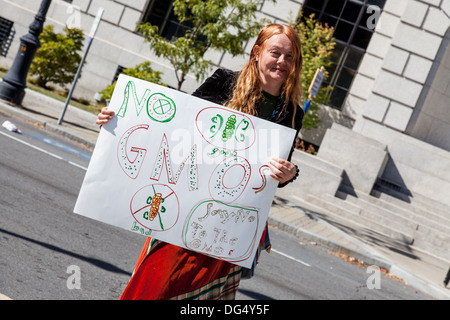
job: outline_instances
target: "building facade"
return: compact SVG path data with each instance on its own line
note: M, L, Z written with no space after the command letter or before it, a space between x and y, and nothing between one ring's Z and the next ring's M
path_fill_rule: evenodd
M91 26L100 7L104 8L104 13L94 41L90 49L86 65L83 69L82 77L77 85L75 95L92 101L97 92L102 90L113 81L119 72L125 68L133 67L145 61L150 61L153 69L163 72L162 81L172 87L177 87L172 67L165 60L154 56L150 49L149 44L144 42L144 37L135 31L138 24L145 22L150 22L159 26L162 35L169 39L176 35L179 24L173 14L172 7L173 0L52 0L46 19L45 25L51 24L55 26L55 32L61 32L65 26L81 28L88 36ZM8 53L0 58L0 66L7 69L11 65L19 46L19 38L28 32L28 27L39 8L41 1L31 0L0 0L0 17L13 25L14 38L9 47ZM302 5L298 1L283 0L276 4L266 1L261 8L261 14L271 20L286 23L288 19L295 17ZM245 55L232 58L224 53L208 51L208 58L218 66L225 66L231 69L241 68L245 60ZM188 93L194 91L199 84L194 77L189 77L183 85L182 90ZM280 20L278 17L279 7L283 7L283 13ZM0 27L0 38L2 36Z
M259 15L274 22L287 23L294 20L302 8L306 14L314 13L319 20L335 28L336 47L329 78L325 83L333 88L329 93L330 103L321 107L322 124L319 129L301 133L304 139L321 146L317 157L344 169L348 176L345 180L355 188L369 193L375 184L382 182L412 196L419 194L450 206L450 112L450 50L448 45L450 36L450 0L279 0L263 2ZM176 35L179 26L171 10L172 0L53 0L45 24L53 24L58 33L65 25L82 28L87 35L99 8L103 7L105 12L74 95L92 100L96 94L112 82L120 71L146 61L151 61L153 69L163 72L162 81L170 86L176 85L171 66L164 59L155 57L141 35L135 31L137 23L148 21L159 25L163 35L169 38ZM5 31L0 28L1 67L10 68L19 46L19 38L28 32L28 27L39 8L40 0L0 0L0 20ZM247 55L235 57L212 51L207 54L215 65L237 70L246 62ZM191 76L183 85L183 91L190 93L200 84Z

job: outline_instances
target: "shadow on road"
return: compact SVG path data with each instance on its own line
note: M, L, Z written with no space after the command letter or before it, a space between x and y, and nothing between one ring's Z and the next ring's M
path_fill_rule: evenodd
M47 243L26 237L0 228L0 233L6 234L27 241L41 246L53 251L73 257L89 263L104 270L112 272L126 275L131 276L132 274L113 265L107 262L94 258L84 256L64 249Z

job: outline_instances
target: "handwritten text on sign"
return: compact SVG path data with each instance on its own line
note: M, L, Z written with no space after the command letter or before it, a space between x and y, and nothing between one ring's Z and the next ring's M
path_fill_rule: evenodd
M76 213L220 259L244 266L250 267L266 222L276 188L278 183L267 176L267 162L273 157L287 158L294 139L295 131L182 93L141 80L121 75L118 81L109 107L116 112L116 116L101 131L75 207Z

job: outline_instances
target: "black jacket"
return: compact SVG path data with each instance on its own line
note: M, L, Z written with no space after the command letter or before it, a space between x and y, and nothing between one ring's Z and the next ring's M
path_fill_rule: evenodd
M194 96L222 105L231 97L239 72L235 72L225 69L217 69L213 75L207 79L205 81L193 94ZM294 107L292 103L288 104L287 112L273 122L292 128L292 119ZM303 109L296 105L297 110L295 122L295 129L298 134L302 126L302 122L304 115Z

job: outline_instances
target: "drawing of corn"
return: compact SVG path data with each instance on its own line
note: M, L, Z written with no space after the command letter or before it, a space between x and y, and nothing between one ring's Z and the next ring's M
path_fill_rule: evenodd
M162 198L162 194L161 193L157 193L152 199L150 210L149 219L151 221L153 221L156 216L157 216L161 202Z
M234 131L235 131L236 117L235 115L231 115L228 119L226 123L226 125L222 135L222 140L225 142L230 139L233 135Z

